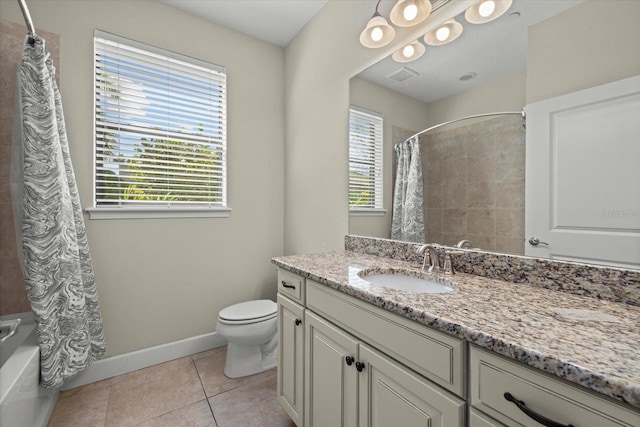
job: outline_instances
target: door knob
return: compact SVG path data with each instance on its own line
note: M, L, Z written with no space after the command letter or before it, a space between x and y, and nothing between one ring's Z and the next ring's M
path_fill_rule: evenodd
M349 366L351 366L355 360L354 357L350 356L346 356L345 359L346 364Z
M548 246L549 246L549 244L545 242L540 241L537 237L531 237L528 241L530 245L535 246L541 245Z

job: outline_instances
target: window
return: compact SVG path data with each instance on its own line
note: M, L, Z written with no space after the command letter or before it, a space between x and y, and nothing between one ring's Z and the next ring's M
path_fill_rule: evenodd
M160 210L167 216L181 216L189 211L194 216L227 216L226 172L226 72L224 68L96 30L94 39L95 139L95 208L89 210L92 218L96 212L109 211L123 213L139 212L152 213Z
M383 119L381 114L351 106L350 110L349 127L349 206L351 212L369 212L383 209L382 194L383 179L382 168L383 146Z

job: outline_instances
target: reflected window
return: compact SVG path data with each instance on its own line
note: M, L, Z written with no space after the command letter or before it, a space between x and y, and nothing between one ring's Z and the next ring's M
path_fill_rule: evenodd
M382 114L351 105L349 123L349 206L351 212L378 210L383 210L383 171L383 119Z

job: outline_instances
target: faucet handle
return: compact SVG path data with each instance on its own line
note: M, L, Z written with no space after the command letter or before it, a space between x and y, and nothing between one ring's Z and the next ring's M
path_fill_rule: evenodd
M451 274L455 274L455 273L452 261L452 255L464 255L465 253L464 251L458 250L447 250L445 251L444 260L444 264L443 269L445 273Z

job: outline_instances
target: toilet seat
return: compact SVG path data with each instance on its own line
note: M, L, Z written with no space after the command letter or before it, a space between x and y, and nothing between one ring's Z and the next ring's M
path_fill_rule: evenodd
M256 300L244 302L227 307L220 311L218 320L222 323L229 324L248 324L261 322L277 317L277 304L271 300L265 299L263 300Z

